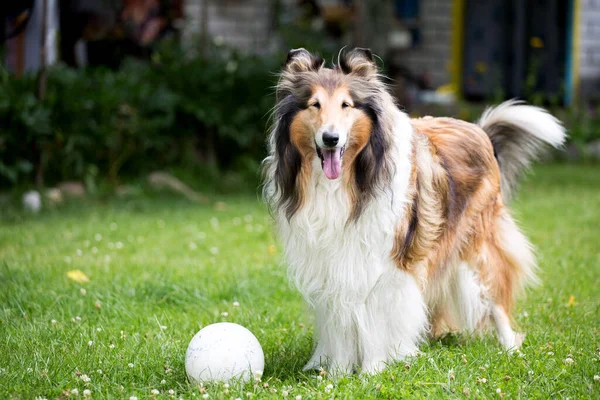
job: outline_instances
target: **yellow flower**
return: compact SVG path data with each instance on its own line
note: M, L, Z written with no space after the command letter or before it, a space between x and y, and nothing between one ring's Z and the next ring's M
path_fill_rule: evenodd
M72 280L78 283L86 283L90 281L90 279L80 270L72 270L67 272L67 277Z

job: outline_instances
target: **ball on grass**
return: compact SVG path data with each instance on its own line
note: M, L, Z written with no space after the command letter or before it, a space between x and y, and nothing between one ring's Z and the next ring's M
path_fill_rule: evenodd
M203 328L193 337L186 352L185 367L188 378L192 383L212 381L223 381L238 380L246 382L255 376L261 376L264 369L264 355L261 345L253 334L243 326L232 323L216 323Z

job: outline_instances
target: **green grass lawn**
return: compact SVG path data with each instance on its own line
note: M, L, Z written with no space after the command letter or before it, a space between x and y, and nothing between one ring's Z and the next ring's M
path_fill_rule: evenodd
M523 228L537 248L543 285L530 290L526 298L519 302L515 314L520 329L528 333L521 352L511 355L504 353L493 338L451 338L423 345L423 356L397 364L377 376L333 378L300 371L310 354L313 327L311 317L299 294L290 286L268 215L256 194L212 196L212 206L199 206L168 195L142 195L127 199L77 201L32 217L4 209L0 224L0 398L63 398L89 390L92 398L167 398L171 396L187 398L249 398L253 397L328 398L472 397L477 398L600 398L600 371L600 166L540 166L523 184L513 209ZM249 328L264 346L266 366L262 381L240 386L210 385L202 389L187 383L183 360L189 340L202 326L219 321L237 322ZM91 281L78 284L66 275L70 270L81 270Z

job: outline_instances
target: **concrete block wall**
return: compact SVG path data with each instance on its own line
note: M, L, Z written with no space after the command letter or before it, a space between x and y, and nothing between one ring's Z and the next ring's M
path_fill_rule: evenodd
M421 40L419 46L395 54L395 63L406 67L415 74L428 73L431 78L431 82L434 88L451 82L451 74L450 69L452 38L452 0L420 0L420 32Z
M198 35L203 31L202 18L204 7L208 7L207 12L207 32L213 38L222 38L225 43L248 53L261 54L269 52L272 40L271 35L272 18L269 0L185 0L185 11L186 19L184 33L185 39L189 41L198 40Z
M580 89L580 95L584 98L592 96L597 98L600 97L600 0L581 0L580 31L579 65Z

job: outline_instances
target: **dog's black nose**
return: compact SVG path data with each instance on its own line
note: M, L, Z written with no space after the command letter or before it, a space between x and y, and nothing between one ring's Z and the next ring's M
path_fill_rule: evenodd
M336 133L332 133L326 132L324 133L323 134L323 142L326 146L331 147L336 146L339 140L339 135Z

